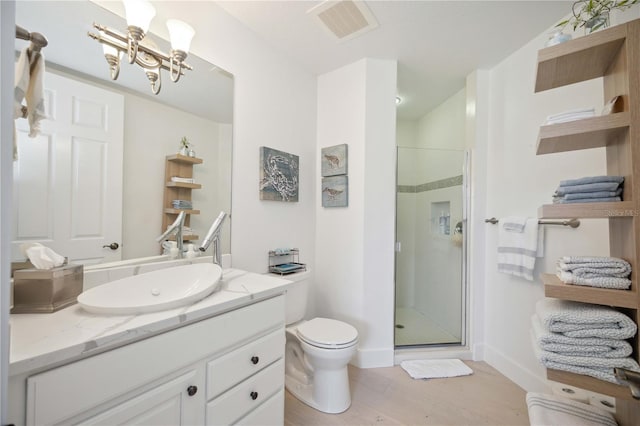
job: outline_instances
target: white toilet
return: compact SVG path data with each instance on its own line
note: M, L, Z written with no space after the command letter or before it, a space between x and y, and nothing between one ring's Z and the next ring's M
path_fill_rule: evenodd
M358 334L354 327L341 321L324 318L316 318L305 322L304 317L306 309L310 272L306 271L289 275L284 278L295 282L287 290L285 297L286 316L285 386L288 391L305 404L325 413L340 413L348 409L351 403L347 365L356 351Z

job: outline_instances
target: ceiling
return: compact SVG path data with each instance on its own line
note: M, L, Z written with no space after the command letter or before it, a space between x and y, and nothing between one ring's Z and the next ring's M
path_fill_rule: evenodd
M378 27L362 35L347 41L339 42L322 26L314 15L306 12L323 2L317 1L215 1L220 6L271 45L315 75L326 73L366 57L382 59L394 59L398 61L398 94L403 100L398 109L398 116L405 119L419 118L464 87L466 76L475 70L491 68L520 47L561 20L569 11L573 1L383 1L368 0L366 4L379 23Z

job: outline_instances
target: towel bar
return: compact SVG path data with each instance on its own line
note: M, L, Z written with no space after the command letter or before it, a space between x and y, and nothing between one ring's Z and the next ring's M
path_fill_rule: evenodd
M538 221L539 224L550 225L558 225L569 226L572 228L576 228L580 226L580 221L574 218L573 219L561 220L552 220L542 219ZM485 219L485 223L497 224L499 220L494 217L487 219Z

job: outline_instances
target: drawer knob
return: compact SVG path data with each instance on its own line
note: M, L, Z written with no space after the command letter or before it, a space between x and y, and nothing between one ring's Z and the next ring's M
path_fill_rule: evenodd
M253 356L251 357L251 361L254 365L258 364L259 360L259 357L257 356Z
M187 392L189 396L193 396L197 393L198 389L197 386L192 385L187 388Z
M256 400L258 397L258 392L254 391L253 390L250 394L250 396L252 400Z

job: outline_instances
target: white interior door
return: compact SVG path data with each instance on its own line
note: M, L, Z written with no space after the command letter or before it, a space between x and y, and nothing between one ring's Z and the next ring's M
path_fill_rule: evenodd
M120 260L121 250L103 246L122 242L122 179L124 100L122 95L47 72L45 78L45 99L48 119L43 121L41 134L35 138L28 138L28 121L20 118L16 122L18 147L18 160L14 163L13 230L12 259L23 259L19 246L26 242L38 242L69 258L74 263L91 263Z

